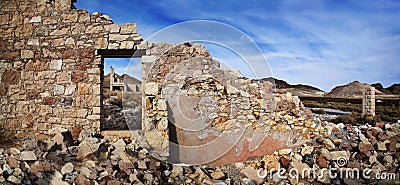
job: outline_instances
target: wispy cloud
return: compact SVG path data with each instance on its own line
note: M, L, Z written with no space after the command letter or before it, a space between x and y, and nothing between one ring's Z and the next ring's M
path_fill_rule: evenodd
M240 1L163 1L157 2L120 0L113 2L102 0L93 1L85 0L78 0L77 8L84 8L90 11L99 11L110 15L117 23L136 22L138 26L138 31L146 38L155 32L167 26L184 21L199 19L220 21L235 26L255 40L268 60L271 69L275 77L286 80L291 83L303 83L316 86L327 91L339 84L344 84L354 80L369 83L381 82L385 86L400 82L400 23L400 3L395 0L387 0L377 1L369 0L359 1L355 0L341 1L294 1L290 0L260 2L254 1L244 3ZM221 59L225 61L235 61L227 57ZM236 41L240 38L231 38L232 41ZM257 59L261 56L251 56Z

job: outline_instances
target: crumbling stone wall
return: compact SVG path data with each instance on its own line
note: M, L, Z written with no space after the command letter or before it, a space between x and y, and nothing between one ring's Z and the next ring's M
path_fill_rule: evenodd
M191 43L186 43L178 45L153 45L148 48L148 63L146 68L147 74L143 75L144 87L144 119L143 123L144 135L154 155L161 159L177 163L200 164L207 162L217 165L230 163L243 160L253 156L261 156L279 149L295 146L317 135L326 133L321 127L313 124L313 117L306 113L299 99L289 93L281 94L275 94L272 83L265 81L251 80L242 76L238 71L224 70L219 67L218 61L214 60L203 46ZM234 146L227 143L238 142Z
M90 15L86 10L71 9L71 0L57 0L53 1L47 0L3 0L0 5L0 95L1 99L0 108L0 123L6 130L14 132L20 138L29 138L44 139L53 134L63 130L78 127L99 131L100 127L101 105L101 80L102 60L98 50L102 49L106 50L135 49L143 40L141 35L137 33L135 24L124 24L120 26L113 23L110 17L97 12Z

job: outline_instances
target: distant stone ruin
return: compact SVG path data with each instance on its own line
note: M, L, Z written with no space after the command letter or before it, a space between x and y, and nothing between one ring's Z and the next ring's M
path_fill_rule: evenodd
M110 73L105 76L104 75L103 85L103 89L105 88L109 88L110 91L122 91L126 90L132 92L141 92L141 81L138 80L126 74L120 75L114 72L114 70L112 66L110 68Z
M363 91L362 108L362 115L365 116L370 116L374 117L375 115L375 88L373 87L369 87L371 88L367 88Z

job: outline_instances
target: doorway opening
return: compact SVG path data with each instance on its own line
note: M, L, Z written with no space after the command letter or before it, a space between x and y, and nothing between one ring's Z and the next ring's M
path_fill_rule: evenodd
M103 52L102 54L101 97L102 106L101 111L101 120L100 125L102 131L113 131L136 130L142 130L142 73L141 55L131 55L123 53L123 54L114 51L111 53Z

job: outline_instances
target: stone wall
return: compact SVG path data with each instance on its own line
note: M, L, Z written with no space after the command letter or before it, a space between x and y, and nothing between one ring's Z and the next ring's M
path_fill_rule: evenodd
M272 90L273 85L268 82L253 80L244 77L236 70L220 70L218 61L212 59L208 51L201 45L190 43L176 45L165 43L156 44L145 42L137 32L135 24L124 24L120 26L113 23L110 17L97 12L90 15L87 11L72 9L70 0L57 0L21 1L10 0L2 1L0 15L0 98L0 124L5 130L15 133L18 138L44 140L59 132L85 130L85 134L99 132L102 109L102 75L103 63L101 54L122 51L147 51L142 58L143 115L142 125L144 140L144 148L148 148L160 159L193 164L198 164L214 160L214 164L224 164L246 159L253 156L261 156L279 149L295 146L307 139L326 133L322 126L313 123L313 117L305 112L298 98L294 97L289 93L277 94ZM199 146L216 139L211 148L189 147L183 146ZM237 141L230 149L226 143ZM209 156L202 154L213 151Z
M185 43L180 45L156 44L147 45L149 56L143 57L145 73L143 75L144 98L143 103L144 108L143 125L144 135L151 149L152 154L161 159L176 163L198 164L213 163L209 165L220 165L245 160L250 157L264 155L283 148L296 146L317 135L327 134L320 125L313 124L313 118L310 114L306 114L300 100L289 93L281 94L276 94L270 82L254 80L243 77L237 70L224 70L220 68L218 61L214 60L203 46L193 43Z
M124 24L120 26L114 23L109 16L98 13L89 14L86 10L71 9L71 0L41 0L37 1L31 0L3 0L0 5L0 95L1 99L0 108L0 123L3 128L14 133L20 138L29 138L44 139L55 133L76 127L90 129L95 132L100 130L101 103L101 81L102 59L98 52L99 49L108 50L133 49L142 42L141 35L136 32L136 24Z

